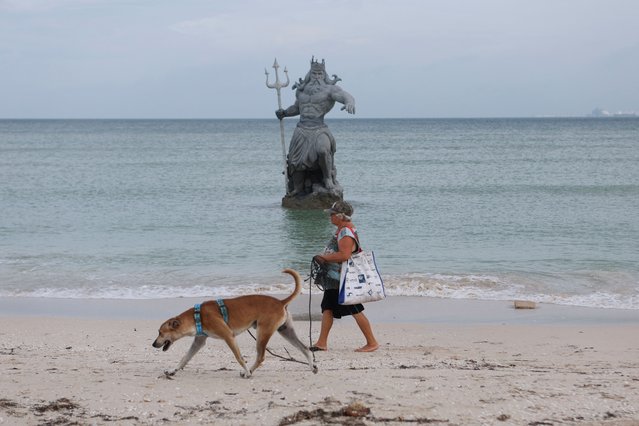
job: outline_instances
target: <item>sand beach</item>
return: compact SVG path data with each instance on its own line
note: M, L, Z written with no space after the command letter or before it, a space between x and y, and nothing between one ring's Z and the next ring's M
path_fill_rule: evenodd
M335 322L328 351L315 353L320 372L314 376L305 364L282 358L304 359L278 335L270 341L271 354L251 379L241 379L236 361L223 341L211 339L185 369L169 379L162 372L175 366L190 344L188 339L179 340L167 353L151 347L161 321L191 306L191 299L135 300L97 300L17 298L0 298L0 315L3 325L0 331L0 424L15 425L58 424L198 424L269 425L354 424L529 425L639 425L639 312L631 310L596 309L541 304L535 309L515 309L512 302L433 299L413 297L391 297L366 307L381 347L376 353L354 353L363 340L352 318ZM300 296L290 308L296 318L296 330L304 342L309 337L308 296ZM245 358L254 358L254 340L246 332L237 338ZM311 333L316 337L320 324L313 320Z

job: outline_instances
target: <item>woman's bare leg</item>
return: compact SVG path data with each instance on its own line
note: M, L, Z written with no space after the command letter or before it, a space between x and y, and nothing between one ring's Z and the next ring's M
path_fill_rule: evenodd
M329 333L332 327L333 323L333 314L332 310L324 310L322 314L321 328L319 337L316 342L313 346L314 346L322 350L328 350L328 344L327 344Z
M356 350L356 352L372 352L378 349L379 345L376 339L373 334L371 325L365 314L361 312L353 315L353 316L357 324L364 335L366 339L366 345Z

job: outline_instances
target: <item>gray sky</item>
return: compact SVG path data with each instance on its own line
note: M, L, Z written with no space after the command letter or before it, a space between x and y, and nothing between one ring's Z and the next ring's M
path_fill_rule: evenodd
M0 118L270 118L277 106L276 92L265 87L264 67L272 73L273 58L288 69L292 83L307 73L311 56L326 60L327 71L342 78L340 85L357 99L357 117L498 117L553 115L585 115L596 107L614 111L639 111L639 1L635 0L290 0L253 1L243 0L0 0ZM295 100L289 85L282 93L285 108ZM335 107L328 118L343 118L349 115Z

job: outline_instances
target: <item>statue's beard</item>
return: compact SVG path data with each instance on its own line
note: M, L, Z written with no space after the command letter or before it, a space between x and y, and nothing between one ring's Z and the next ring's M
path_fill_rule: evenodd
M312 95L317 93L321 91L324 85L324 83L320 80L313 79L308 82L309 83L305 86L304 91Z

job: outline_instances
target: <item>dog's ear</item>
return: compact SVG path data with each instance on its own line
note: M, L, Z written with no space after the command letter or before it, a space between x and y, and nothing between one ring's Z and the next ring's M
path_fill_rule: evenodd
M170 328L174 330L180 327L180 320L176 318L170 320L169 324Z

